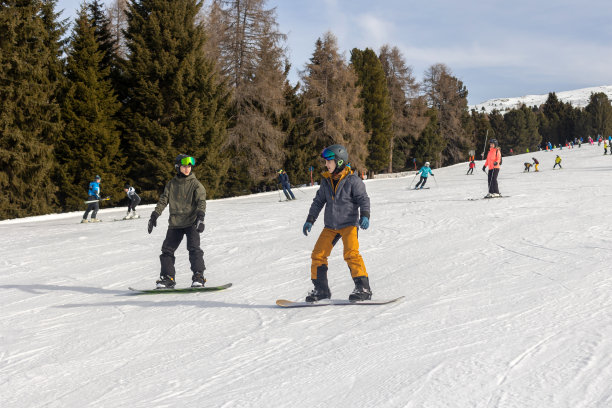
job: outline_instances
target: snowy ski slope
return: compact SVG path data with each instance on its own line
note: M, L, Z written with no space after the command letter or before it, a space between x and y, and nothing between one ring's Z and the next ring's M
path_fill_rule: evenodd
M413 177L366 181L372 204L370 230L360 232L360 240L375 299L406 295L404 302L383 306L282 309L273 304L277 298L301 300L312 286L309 279L310 253L323 224L317 221L309 238L301 232L315 188L296 190L296 202L279 202L277 192L209 202L203 243L209 285L232 282L235 286L222 292L173 295L132 296L127 286L152 287L159 271L159 255L167 224L166 211L151 236L145 230L151 206L141 207L142 220L108 222L123 215L125 208L101 210L99 224L79 224L81 212L0 222L0 271L0 398L3 407L518 407L612 408L612 234L610 223L612 156L603 156L603 148L584 145L579 149L505 157L499 181L503 199L468 201L486 194L486 178L478 161L474 176L466 176L467 163L435 170L436 177L428 182L429 190L408 190ZM330 284L334 298L346 298L353 287L340 247L330 257ZM189 285L191 275L184 243L177 252L178 286ZM541 161L541 173L523 173L523 162L534 156ZM563 156L563 170L552 170L555 153Z

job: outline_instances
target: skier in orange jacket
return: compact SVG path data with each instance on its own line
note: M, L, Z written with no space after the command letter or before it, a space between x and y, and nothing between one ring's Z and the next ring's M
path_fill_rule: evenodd
M485 198L492 198L501 196L498 186L497 179L502 161L501 151L499 147L497 139L490 139L490 149L487 155L485 163L483 167L483 172L486 172L486 168L489 167L488 176L488 183L489 191Z

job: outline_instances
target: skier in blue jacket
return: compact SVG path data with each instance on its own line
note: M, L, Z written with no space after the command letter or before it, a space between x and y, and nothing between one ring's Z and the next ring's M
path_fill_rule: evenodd
M91 222L100 222L96 217L97 213L99 210L100 191L100 187L101 177L98 175L96 175L94 181L90 182L88 192L88 201L95 201L89 203L85 212L83 215L81 223L86 223L89 221L87 219L90 211L92 212L91 217Z
M416 184L415 189L423 188L425 185L427 181L429 174L433 176L435 176L432 172L429 161L428 163L427 161L422 168L416 173L421 175L419 182Z

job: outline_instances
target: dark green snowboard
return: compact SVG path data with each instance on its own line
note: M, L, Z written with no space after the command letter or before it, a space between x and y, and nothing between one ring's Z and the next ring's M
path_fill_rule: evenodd
M136 289L129 286L129 290L136 292L136 294L159 294L180 293L203 292L216 291L223 290L228 288L232 286L232 283L228 283L223 285L217 286L194 287L180 288L174 288L170 289L166 288L162 289Z

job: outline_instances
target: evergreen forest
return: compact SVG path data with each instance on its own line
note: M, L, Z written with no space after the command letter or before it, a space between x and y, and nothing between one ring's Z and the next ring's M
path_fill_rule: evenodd
M589 105L582 109L559 101L553 92L542 106L525 106L502 113L470 110L467 103L468 89L445 63L432 64L418 82L411 66L396 46L386 45L377 50L352 48L346 56L332 32L321 33L312 47L312 56L299 67L299 81L293 85L288 78L290 68L286 34L280 31L275 9L262 0L114 0L108 7L99 0L84 0L73 21L61 20L56 0L0 0L0 215L0 220L83 209L89 183L97 174L102 177L101 192L117 205L125 201L124 184L134 185L144 203L156 202L167 181L174 175L174 158L182 152L196 158L195 174L206 188L208 198L227 197L277 189L277 171L284 168L295 186L319 180L322 163L318 153L327 145L339 143L348 147L352 169L363 177L411 170L429 160L434 168L459 163L485 148L485 138L497 138L504 154L536 150L548 142L558 146L579 137L612 135L612 105L605 94L592 94Z

